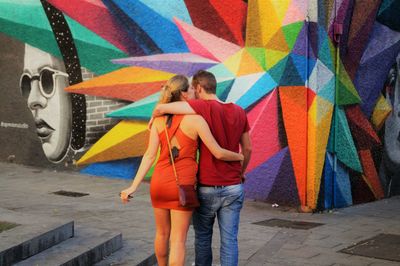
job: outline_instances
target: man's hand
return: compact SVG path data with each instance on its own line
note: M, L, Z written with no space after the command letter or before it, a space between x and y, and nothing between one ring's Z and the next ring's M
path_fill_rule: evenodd
M163 115L164 113L162 111L162 107L159 103L158 106L157 104L153 111L152 117L158 117Z

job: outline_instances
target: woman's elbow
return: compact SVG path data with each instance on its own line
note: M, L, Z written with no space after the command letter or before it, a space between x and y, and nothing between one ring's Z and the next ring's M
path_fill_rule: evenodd
M145 153L143 157L143 159L147 160L151 162L154 162L155 158L156 160L156 156L155 154Z

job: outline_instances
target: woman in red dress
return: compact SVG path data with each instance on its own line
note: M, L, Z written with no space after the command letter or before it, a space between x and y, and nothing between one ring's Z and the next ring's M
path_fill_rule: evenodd
M156 158L160 146L160 155L155 167L150 186L151 201L153 206L156 226L155 249L158 265L184 265L185 257L185 244L193 208L187 208L179 206L178 188L170 159L165 127L167 129L171 147L176 147L179 151L174 161L180 184L196 184L197 164L196 160L199 136L217 159L229 161L238 161L243 160L243 155L221 148L212 135L207 123L200 115L174 115L155 118L151 126L149 143L135 178L130 187L121 192L121 198L124 203L128 201L128 197L133 194L147 173ZM195 97L194 90L185 76L177 75L168 80L163 88L160 103L166 103L191 99Z

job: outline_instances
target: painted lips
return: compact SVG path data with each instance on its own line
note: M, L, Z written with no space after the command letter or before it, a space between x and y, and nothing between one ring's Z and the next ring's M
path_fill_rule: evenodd
M47 124L44 120L40 119L35 119L35 124L37 129L37 133L38 135L41 139L45 139L49 137L52 133L54 130L51 126Z

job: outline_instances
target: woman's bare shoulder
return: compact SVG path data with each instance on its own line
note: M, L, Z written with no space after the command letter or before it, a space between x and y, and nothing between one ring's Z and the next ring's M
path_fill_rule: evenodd
M154 118L153 122L152 123L153 125L151 126L155 126L158 130L159 132L162 128L165 120L164 116L162 116Z
M184 120L186 120L190 122L200 121L198 120L203 119L200 115L195 114L191 114L189 115L184 115Z

